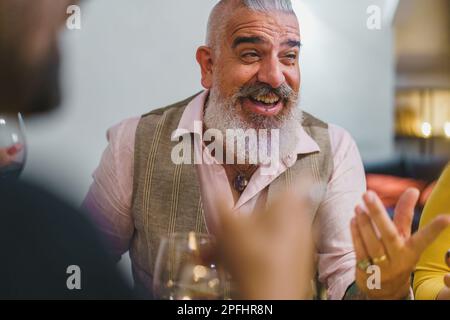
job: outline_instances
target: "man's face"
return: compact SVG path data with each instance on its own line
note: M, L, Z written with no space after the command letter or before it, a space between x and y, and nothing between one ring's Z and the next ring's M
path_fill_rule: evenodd
M253 122L266 118L281 118L287 114L296 106L300 83L299 55L300 45L300 34L298 21L295 15L278 12L265 13L252 11L244 8L239 8L233 14L226 26L224 39L218 44L220 48L214 58L212 89L216 88L222 99L234 99L235 109L244 121Z
M59 102L59 67L58 34L66 18L66 8L69 3L68 0L55 1L51 0L36 0L32 1L22 0L0 0L0 62L2 70L0 77L0 88L1 98L0 103L3 110L9 112L19 112L31 113L48 111L57 106Z

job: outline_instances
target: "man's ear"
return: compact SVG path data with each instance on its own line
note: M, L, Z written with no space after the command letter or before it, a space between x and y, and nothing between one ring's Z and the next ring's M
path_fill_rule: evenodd
M200 65L202 78L201 81L202 86L206 89L210 89L212 87L212 83L213 75L212 77L213 67L213 62L212 49L206 46L202 46L200 47L199 47L196 54L196 58L199 65Z

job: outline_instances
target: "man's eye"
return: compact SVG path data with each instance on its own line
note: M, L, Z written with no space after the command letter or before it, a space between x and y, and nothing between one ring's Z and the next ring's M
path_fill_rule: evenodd
M244 53L243 56L246 57L258 57L258 54L255 52L246 52L248 53Z
M259 57L258 53L254 52L246 52L241 55L241 58L246 61L251 62L259 60L260 57Z
M297 54L289 54L285 56L287 57L286 58L293 60L296 60L297 58Z
M297 60L298 55L294 53L290 54L288 54L284 56L281 60L285 63L290 64L295 64Z

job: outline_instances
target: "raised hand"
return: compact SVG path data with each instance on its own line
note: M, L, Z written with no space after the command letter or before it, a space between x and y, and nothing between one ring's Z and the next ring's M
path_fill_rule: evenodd
M408 296L410 288L410 277L422 253L450 223L450 215L438 216L424 228L411 236L411 227L415 206L419 197L419 191L415 189L409 189L401 197L396 207L393 222L389 217L380 199L375 193L370 191L365 194L363 198L365 206L357 206L355 210L356 216L352 219L351 228L357 261L356 276L356 282L360 290L364 292L370 299L402 299ZM368 267L373 264L380 268L380 289L368 289L367 280L370 275L366 271Z
M441 290L437 297L437 300L450 300L450 273L444 277L444 282L445 286L444 289ZM450 267L450 249L447 253L446 258L446 262L448 267Z
M447 274L444 278L444 282L445 286L439 293L436 299L439 300L450 300L450 274Z
M222 205L221 221L222 229L219 235L219 242L228 267L241 290L241 298L248 299L309 299L313 296L312 283L312 270L313 264L311 220L310 214L303 203L294 195L286 194L265 211L253 212L251 216L240 216L226 205Z

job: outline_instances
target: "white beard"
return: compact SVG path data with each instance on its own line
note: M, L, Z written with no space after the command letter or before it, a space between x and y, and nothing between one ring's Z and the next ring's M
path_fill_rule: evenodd
M245 155L240 155L236 154L235 157L243 157L248 164L251 155L259 155L260 147L272 154L274 148L278 148L277 153L279 156L277 160L285 159L286 157L294 152L299 140L298 130L302 122L302 112L298 106L298 101L293 102L291 106L286 106L290 108L289 112L279 117L268 117L260 115L244 113L238 99L233 98L221 98L218 89L213 87L210 92L209 98L204 115L204 123L207 129L218 129L225 138L227 129L241 129L245 131L249 129L255 129L258 133L258 129L267 129L267 135L258 134L258 139L255 141L239 139L235 141L225 141L225 147L228 151L227 143L236 143L236 151L245 150ZM279 141L273 141L277 144L272 146L271 129L278 129L279 135ZM270 155L269 159L274 159ZM257 157L259 163L261 159Z

